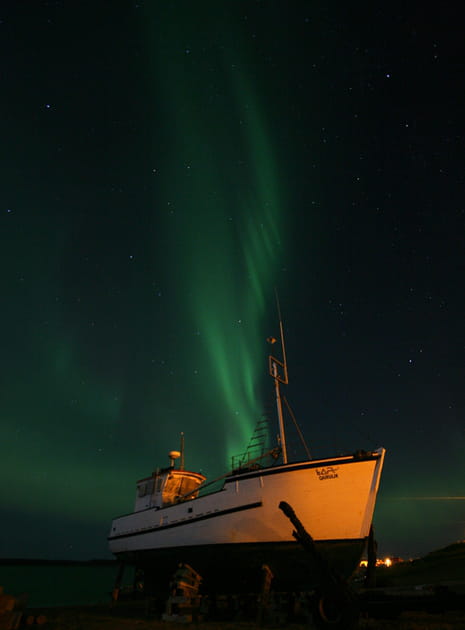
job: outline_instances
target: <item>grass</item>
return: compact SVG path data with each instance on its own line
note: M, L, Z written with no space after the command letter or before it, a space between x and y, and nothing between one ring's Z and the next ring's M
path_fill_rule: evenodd
M380 566L377 571L377 582L379 586L409 586L421 584L438 584L442 582L465 581L465 542L458 542L428 554L423 558L407 562L400 563L388 568Z
M362 630L465 630L465 613L452 611L440 615L436 615L420 612L405 612L398 618L393 620L373 619L361 619L359 628Z

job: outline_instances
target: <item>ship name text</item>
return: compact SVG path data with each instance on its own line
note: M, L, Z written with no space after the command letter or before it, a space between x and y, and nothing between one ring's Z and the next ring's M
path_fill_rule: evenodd
M316 473L320 481L321 481L338 478L338 474L337 472L339 467L337 467L329 466L324 468L318 469L317 467L316 472Z

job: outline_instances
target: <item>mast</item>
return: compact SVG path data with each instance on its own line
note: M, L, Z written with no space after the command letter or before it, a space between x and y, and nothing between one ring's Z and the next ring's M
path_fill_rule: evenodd
M184 432L181 432L180 449L180 454L181 458L180 465L180 470L184 470Z
M278 301L278 308L280 323L280 333L282 356L282 362L271 355L269 355L269 372L274 380L278 418L279 436L282 453L283 463L286 464L288 460L287 453L286 439L284 425L282 403L280 391L280 383L287 385L288 383L288 377L283 327L280 310ZM276 339L270 336L267 340L271 343L275 343Z

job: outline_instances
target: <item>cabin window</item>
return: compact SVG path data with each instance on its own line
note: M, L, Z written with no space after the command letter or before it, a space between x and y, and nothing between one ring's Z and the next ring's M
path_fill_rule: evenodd
M199 483L197 479L190 477L183 477L180 489L180 493L183 497L183 500L187 500L195 498L197 495L197 490Z
M181 484L182 479L176 476L172 476L167 478L163 492L163 504L167 505L175 503L180 493L179 491Z
M140 483L137 487L137 493L139 498L146 496L147 494L151 494L153 490L153 480L149 480L149 481L142 483Z
M195 498L198 493L199 480L193 477L187 476L174 475L172 476L168 476L163 491L163 505L168 505L181 501L189 500Z
M159 476L155 477L155 493L160 493L161 491L162 486L163 478L162 476Z

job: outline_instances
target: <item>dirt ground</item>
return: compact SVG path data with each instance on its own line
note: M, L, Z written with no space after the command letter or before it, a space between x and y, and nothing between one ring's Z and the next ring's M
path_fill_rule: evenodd
M242 621L237 622L225 621L207 621L188 623L181 623L162 621L152 616L147 616L146 610L142 607L134 609L107 606L71 608L53 608L45 610L25 611L23 623L29 615L29 624L33 615L39 621L46 622L39 626L46 630L175 630L185 629L190 627L196 630L257 630L258 625L254 622ZM361 618L359 625L360 630L465 630L465 614L462 610L457 612L451 611L446 613L436 614L431 614L419 612L404 612L394 620ZM289 630L311 630L312 623L292 624L287 623L278 625L274 623L261 626L267 628L280 627ZM40 628L35 624L28 627L35 628Z

